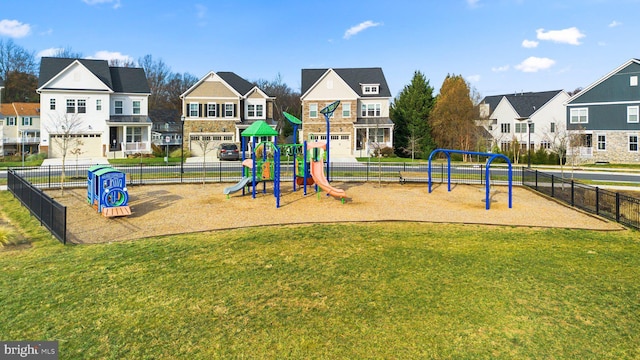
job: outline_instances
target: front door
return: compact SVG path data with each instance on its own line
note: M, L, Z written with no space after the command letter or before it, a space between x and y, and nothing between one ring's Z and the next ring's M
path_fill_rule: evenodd
M116 127L110 127L109 146L109 151L117 151L118 149L118 128Z

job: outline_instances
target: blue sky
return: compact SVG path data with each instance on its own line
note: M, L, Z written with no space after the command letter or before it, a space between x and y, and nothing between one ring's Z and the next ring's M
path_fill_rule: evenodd
M411 81L414 71L420 70L438 93L446 74L462 75L483 96L525 91L571 90L589 85L631 58L640 58L640 20L640 0L374 0L191 1L143 0L0 0L0 40L9 40L40 56L50 54L55 48L69 48L89 58L128 58L134 60L148 54L165 62L175 72L187 72L199 78L211 71L232 71L250 81L259 79L274 80L278 73L290 87L299 90L301 68L382 67L394 97Z

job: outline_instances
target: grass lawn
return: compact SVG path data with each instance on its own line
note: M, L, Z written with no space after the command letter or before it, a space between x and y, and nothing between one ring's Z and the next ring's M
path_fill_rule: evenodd
M0 340L59 340L61 359L107 358L111 359L320 358L498 358L577 358L619 359L640 357L640 236L634 231L608 233L570 230L404 223L283 226L184 235L91 246L62 246L45 233L6 192L0 192L0 210L15 223L19 223L32 241L32 248L0 252Z

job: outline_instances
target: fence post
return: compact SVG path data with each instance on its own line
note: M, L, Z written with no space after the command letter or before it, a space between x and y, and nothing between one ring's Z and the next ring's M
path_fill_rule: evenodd
M483 184L483 166L484 165L480 164L480 184Z
M553 199L555 192L555 187L554 182L555 176L553 175L551 175L551 196Z
M574 185L574 180L571 180L571 206L574 206L575 202L574 196L575 198Z
M535 188L537 192L538 190L538 171L536 168L535 173Z
M51 165L49 165L48 168L48 188L51 188Z
M619 222L620 220L620 193L618 192L616 192L616 210L615 208L616 214L616 222Z
M595 204L596 215L599 215L599 187L596 187L595 190L596 197Z

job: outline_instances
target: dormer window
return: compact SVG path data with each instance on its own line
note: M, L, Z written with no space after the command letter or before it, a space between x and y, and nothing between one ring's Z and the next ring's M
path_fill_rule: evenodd
M378 94L379 92L379 85L377 84L362 84L362 90L363 94Z

